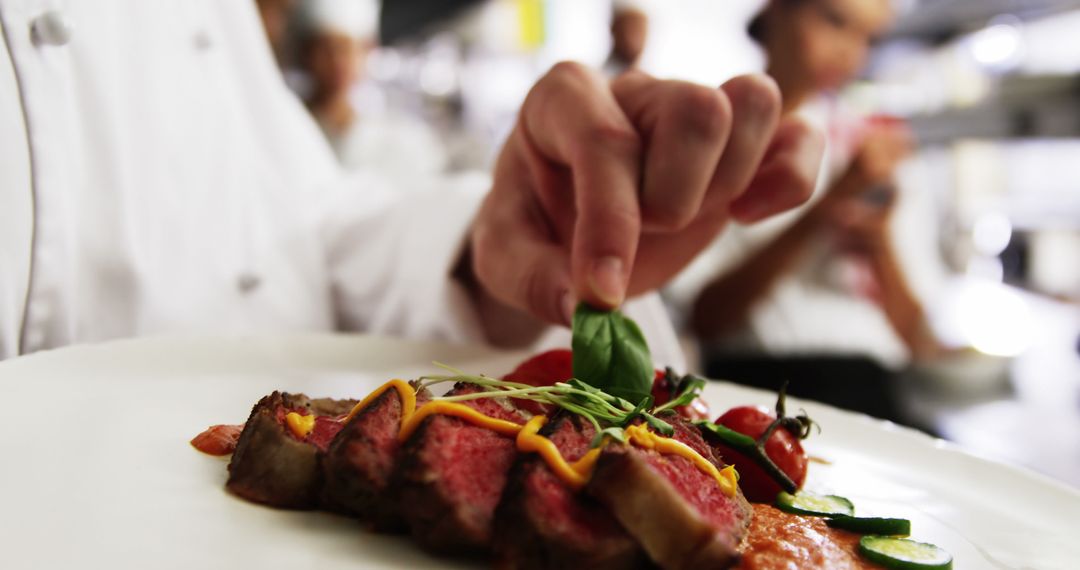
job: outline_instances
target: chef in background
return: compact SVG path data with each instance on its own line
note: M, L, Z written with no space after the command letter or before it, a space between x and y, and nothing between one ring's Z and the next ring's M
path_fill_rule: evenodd
M606 73L611 76L615 76L638 66L645 49L648 38L649 24L649 17L646 7L641 0L613 0L612 5L612 14L610 27L611 39L611 52L604 68Z
M678 280L673 292L687 301L689 327L702 340L710 374L775 387L783 378L792 378L792 393L852 406L854 396L888 388L881 380L913 359L935 359L943 350L928 324L922 301L914 292L907 267L898 250L904 237L932 223L933 212L925 213L927 197L897 192L898 167L911 152L912 138L900 121L883 117L860 117L837 101L836 92L861 71L873 40L887 28L894 16L890 0L770 0L750 25L750 33L766 53L767 72L780 87L785 115L800 114L827 132L827 158L819 190L808 204L762 225L730 230ZM936 250L922 250L914 261L933 264ZM884 398L866 395L860 405L873 405ZM889 416L893 410L876 408L863 411ZM907 211L914 208L923 218L913 220ZM901 225L891 223L898 213L905 219Z
M553 325L566 325L578 300L603 308L621 306L641 324L660 364L677 364L680 353L663 309L651 292L664 283L720 232L735 210L753 209L757 220L806 200L820 160L821 138L802 121L779 121L775 87L764 77L739 77L719 90L628 73L612 84L581 64L559 63L535 84L491 175L415 178L417 193L405 200L400 186L363 170L343 175L314 122L283 82L251 0L117 0L106 3L0 0L0 313L0 358L78 343L163 333L241 334L295 331L352 330L417 338L524 346ZM778 151L764 159L769 141Z
M308 78L306 103L342 166L349 170L360 168L381 171L392 176L410 176L439 173L447 167L447 153L437 132L423 121L387 101L386 93L365 77L365 60L377 44L378 4L377 0L300 0L300 63Z

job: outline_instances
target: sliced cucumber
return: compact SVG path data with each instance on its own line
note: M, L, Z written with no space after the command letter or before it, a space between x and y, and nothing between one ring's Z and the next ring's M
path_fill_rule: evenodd
M826 521L828 526L862 534L872 535L905 536L910 535L911 525L910 521L906 519L894 518L858 517L843 515L833 515Z
M780 510L795 514L819 516L854 515L854 505L846 498L833 495L818 495L810 493L801 493L794 495L781 491L777 496L776 505Z
M894 570L948 570L952 568L952 556L946 551L932 544L916 542L908 539L880 536L865 536L860 539L859 552L868 560Z

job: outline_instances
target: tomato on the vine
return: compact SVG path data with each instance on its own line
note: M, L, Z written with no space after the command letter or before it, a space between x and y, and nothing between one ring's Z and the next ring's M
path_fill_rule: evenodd
M739 474L739 484L748 500L756 502L773 502L782 488L755 461L743 454L719 442L716 446L724 462L734 464ZM807 458L799 439L799 435L781 425L777 427L765 444L765 452L769 459L793 481L800 489L805 481L807 470ZM715 423L758 440L776 419L775 415L763 408L748 406L741 406L729 410L717 419Z

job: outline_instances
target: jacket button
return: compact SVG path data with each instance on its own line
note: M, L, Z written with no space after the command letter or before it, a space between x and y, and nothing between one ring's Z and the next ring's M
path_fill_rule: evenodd
M73 31L73 27L66 17L59 11L51 10L42 14L33 20L31 24L31 39L35 45L63 46L70 41Z
M260 286L261 280L257 275L250 273L243 273L238 276L237 285L238 290L243 294L251 294Z

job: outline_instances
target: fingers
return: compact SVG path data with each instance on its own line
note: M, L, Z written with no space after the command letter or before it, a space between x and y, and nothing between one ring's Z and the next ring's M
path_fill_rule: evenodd
M762 162L780 120L781 100L779 89L771 78L763 75L745 75L729 80L720 89L732 103L733 119L730 139L709 184L708 201L704 206L704 211L713 212L720 208L725 208L746 190Z
M509 148L501 157L495 173L495 186L485 200L472 229L470 241L473 275L489 294L504 304L524 310L543 321L568 325L576 302L570 272L569 253L554 239L545 221L546 217L527 176L520 175L527 159L521 147Z
M572 174L576 212L570 264L574 290L581 299L602 308L614 308L623 302L630 271L633 266L640 230L640 213L637 188L640 175L640 140L636 131L619 106L605 81L596 73L579 64L562 63L555 66L531 91L522 108L521 121L525 138L553 165L569 168Z
M698 214L716 165L727 145L732 122L732 108L724 94L714 89L685 82L658 81L640 72L622 74L611 86L621 106L647 141L640 198L644 229L673 231L688 226Z
M602 308L615 308L625 299L632 272L635 290L660 286L712 240L732 215L742 221L754 221L804 202L813 189L823 147L821 136L799 120L778 122L779 98L773 82L759 78L737 78L717 90L679 82L658 81L638 72L625 75L611 85L584 66L569 63L556 65L532 90L523 105L518 124L496 166L494 186L474 224L471 243L473 270L480 283L495 298L549 322L568 323L577 299Z
M799 117L791 117L781 120L771 144L761 165L751 182L747 191L730 205L730 213L739 222L752 223L802 204L810 197L815 187L824 149L824 136Z

